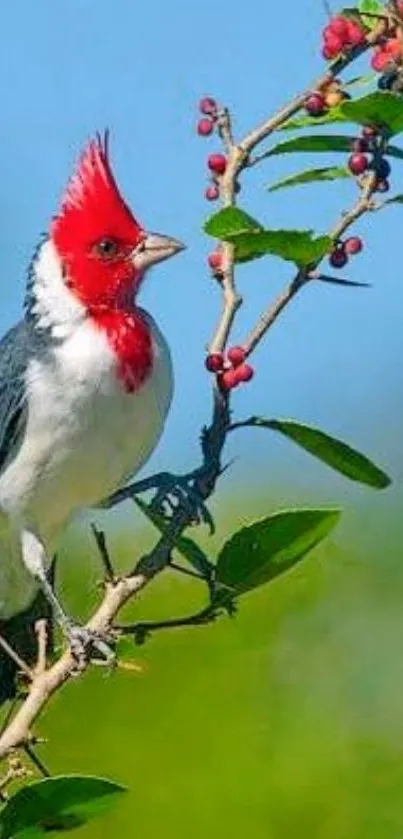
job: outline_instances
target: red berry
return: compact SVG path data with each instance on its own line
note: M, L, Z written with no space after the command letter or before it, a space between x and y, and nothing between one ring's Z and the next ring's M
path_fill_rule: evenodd
M206 188L205 192L205 196L207 200L212 201L217 200L219 197L219 191L218 187L214 184L212 184Z
M330 20L330 22L326 28L336 35L343 39L347 37L349 20L342 16L336 16Z
M243 363L245 359L245 349L241 346L234 346L228 350L227 357L233 366L236 367Z
M351 155L348 161L348 166L353 175L357 176L364 173L367 169L369 164L368 159L365 154L361 153L356 153Z
M344 248L345 252L349 255L355 255L361 252L363 248L363 243L360 237L349 237L344 243Z
M319 116L323 114L325 110L325 100L321 93L313 93L309 96L308 96L305 102L305 108L308 113L312 116Z
M207 356L205 360L205 366L209 372L217 373L223 371L224 362L224 358L222 353L212 353Z
M331 254L329 259L331 266L338 269L343 267L347 264L348 259L347 255L343 246L338 246Z
M387 54L392 58L396 59L400 59L402 55L402 46L401 42L399 38L390 38L385 45L384 49Z
M325 43L322 49L322 54L323 58L327 61L334 59L339 53L339 49L335 50L334 46L330 46L326 43Z
M330 59L334 58L342 52L344 44L344 42L337 34L331 33L326 37L322 52L322 53L325 58Z
M210 253L208 257L208 263L210 267L213 271L216 271L220 269L222 264L222 256L221 252L217 251Z
M213 98L209 97L205 97L200 100L199 107L200 112L207 115L216 115L217 109L217 103Z
M373 55L371 61L371 67L377 72L382 72L388 65L391 61L391 55L386 52L382 50L376 50Z
M253 378L254 374L254 369L248 364L244 363L235 369L237 383L244 382L249 382Z
M229 369L225 371L219 375L218 380L220 387L224 390L228 391L236 387L240 382L238 378L238 374L239 368L235 369Z
M202 119L198 122L197 129L197 133L201 136L209 136L213 132L214 128L214 124L212 120L205 118L207 119Z
M347 20L346 23L347 32L346 35L346 41L349 46L353 47L358 46L366 42L366 36L365 32L359 24L351 20Z
M222 154L216 154L218 153L209 155L207 163L210 170L218 174L223 174L225 171L227 163L226 157Z

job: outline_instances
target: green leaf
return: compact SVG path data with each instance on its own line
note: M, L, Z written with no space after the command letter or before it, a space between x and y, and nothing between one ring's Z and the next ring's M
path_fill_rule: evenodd
M403 98L390 92L385 92L377 91L366 96L356 100L346 101L339 106L341 114L347 121L364 125L372 125L386 128L391 136L398 134L403 130Z
M212 575L213 565L208 559L204 552L197 543L188 537L180 537L176 545L179 552L186 558L190 565L202 575L205 579L210 579Z
M316 428L290 420L267 420L260 418L253 418L253 426L266 428L280 432L326 464L352 480L381 490L391 484L391 480L388 475L365 456L338 439L331 436Z
M304 267L318 263L330 249L332 244L331 238L327 236L322 236L315 238L312 231L276 230L265 230L265 231L234 236L230 240L235 247L235 258L237 262L246 262L269 254L294 263L299 267Z
M310 183L314 183L326 181L333 181L337 179L351 178L351 174L346 167L326 167L324 168L312 169L286 177L276 182L268 188L269 193L281 189Z
M226 208L213 215L205 224L204 229L210 235L221 240L229 242L235 246L235 258L237 262L245 262L268 254L275 255L292 262L302 267L318 261L329 251L332 243L329 236L314 237L312 230L297 231L293 230L267 230L243 211L236 208Z
M398 194L384 201L384 205L396 204L403 204L403 194Z
M322 282L349 287L354 287L367 288L371 287L371 284L363 282L359 282L350 280L344 278L325 275L321 274L317 279Z
M102 778L74 775L48 778L26 785L10 798L0 813L0 839L20 839L24 837L44 836L51 831L64 830L83 825L93 817L103 812L115 802L117 793L125 792L125 787Z
M269 582L285 572L298 562L334 528L340 517L340 510L299 509L279 512L240 530L227 541L220 552L217 563L217 581L239 595Z
M307 114L303 116L291 119L278 128L279 131L299 130L299 129L336 123L344 123L348 121L340 110L340 105L330 109L320 117L314 117Z
M341 135L305 135L295 137L277 144L265 153L265 157L297 152L309 153L336 152L347 153L351 151L352 145L355 138L353 136ZM403 150L393 145L386 148L386 155L403 160Z
M377 0L360 0L358 5L358 9L361 14L370 13L370 14L383 15L385 14L385 10L383 4Z
M354 138L343 135L332 135L318 135L298 136L279 143L267 151L266 156L280 155L295 152L306 152L310 153L323 152L350 152Z
M345 81L344 86L345 87L362 86L371 84L375 81L377 77L377 73L373 73L365 75L361 75Z
M385 150L385 154L393 158L399 159L403 160L403 149L393 145L388 145Z
M400 95L389 92L377 91L355 100L346 100L336 107L331 109L321 117L312 117L308 115L288 121L279 130L290 130L342 122L379 126L381 128L386 128L391 136L398 134L403 130L403 99Z
M247 232L255 232L263 229L262 225L241 209L234 207L229 207L221 210L212 216L205 222L204 227L205 232L214 237L223 240L227 240L229 236Z
M379 19L376 17L369 17L364 13L368 13L371 15L385 15L385 9L383 5L377 0L361 0L358 7L359 11L362 16L362 20L364 24L367 28L372 29L379 23Z

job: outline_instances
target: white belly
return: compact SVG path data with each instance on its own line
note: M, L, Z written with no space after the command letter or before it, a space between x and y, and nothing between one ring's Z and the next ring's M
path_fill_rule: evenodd
M152 372L144 384L134 393L128 394L116 376L115 360L104 336L85 322L57 350L57 364L36 360L29 371L29 389L28 418L24 442L15 459L0 478L0 508L7 514L8 527L2 515L0 525L0 618L9 612L11 597L7 579L22 572L21 586L27 575L22 570L6 571L7 562L15 563L15 534L23 524L32 529L43 541L50 557L61 529L76 510L95 505L121 486L145 463L159 440L172 397L172 374L169 350L160 332L153 325L154 347L154 360ZM27 590L28 603L33 595ZM28 578L25 585L32 589Z

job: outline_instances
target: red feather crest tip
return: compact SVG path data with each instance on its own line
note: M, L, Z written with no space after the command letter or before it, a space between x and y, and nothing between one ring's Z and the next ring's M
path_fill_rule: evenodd
M120 224L126 227L131 226L139 231L142 229L122 197L114 177L109 160L109 136L107 130L103 137L99 134L89 142L81 155L76 169L68 183L62 199L59 213L53 221L51 228L51 236L68 218L73 224L73 218L79 221L78 216L83 220L83 215L92 217L93 224L99 227Z

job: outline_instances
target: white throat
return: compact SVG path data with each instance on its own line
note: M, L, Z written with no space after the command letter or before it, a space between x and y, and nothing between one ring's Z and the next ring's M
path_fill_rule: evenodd
M64 280L61 262L56 250L51 240L47 239L40 247L32 267L33 276L31 290L32 300L30 311L34 316L39 328L50 330L52 335L56 338L67 338L86 317L86 311L84 306L69 289Z

